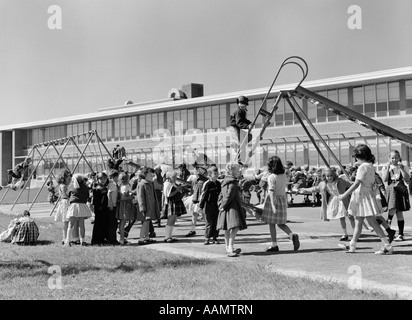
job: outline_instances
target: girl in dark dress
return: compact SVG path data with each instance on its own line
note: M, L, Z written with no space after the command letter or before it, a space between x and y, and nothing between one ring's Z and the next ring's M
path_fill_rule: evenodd
M108 179L106 174L102 172L97 175L97 182L96 186L92 190L93 197L92 198L92 203L94 210L95 220L94 220L92 236L91 245L102 245L108 241L108 202L108 188L107 190Z

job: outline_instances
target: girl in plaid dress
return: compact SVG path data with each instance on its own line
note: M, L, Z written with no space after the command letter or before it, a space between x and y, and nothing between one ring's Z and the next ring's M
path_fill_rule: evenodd
M236 257L241 252L241 248L234 249L234 243L236 235L239 230L243 230L247 228L247 226L243 208L241 203L239 182L239 178L241 174L240 168L241 170L240 164L236 163L228 163L226 166L226 170L227 174L221 185L221 192L218 199L219 209L219 213L216 228L219 230L225 230L225 238L226 250L229 257Z
M60 200L58 204L54 221L63 221L63 234L62 245L67 237L68 226L69 222L69 218L67 217L67 213L69 206L69 191L68 187L71 181L71 175L69 171L64 171L58 176L59 190L59 194Z
M16 223L16 227L14 235L11 241L12 245L14 243L22 245L31 245L35 244L38 238L39 234L38 227L34 220L30 218L30 214L29 211L25 210L22 217L18 219Z
M165 237L164 242L171 243L178 240L172 237L173 229L176 221L178 217L186 213L186 209L182 199L183 196L182 191L183 185L176 185L177 172L171 171L166 172L166 179L163 185L163 189L164 201L169 207L167 219L167 223L165 229Z
M299 237L296 233L295 235L286 224L287 220L287 209L286 186L287 179L286 178L285 170L280 158L276 156L272 156L268 162L268 171L270 174L268 177L268 193L264 202L264 207L261 219L265 222L268 223L272 241L272 245L265 250L268 252L275 252L279 251L277 243L276 225L287 234L292 242L293 242L294 250L298 250L300 246Z

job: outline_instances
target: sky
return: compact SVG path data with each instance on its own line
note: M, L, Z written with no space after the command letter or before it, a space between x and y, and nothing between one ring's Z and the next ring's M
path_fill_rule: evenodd
M0 0L0 126L31 122L95 112L102 108L122 105L128 100L139 102L165 99L172 88L181 89L182 85L190 83L204 84L204 96L269 87L280 65L287 57L296 55L306 60L309 66L307 81L402 67L412 66L412 0L389 1L385 0L211 0ZM291 66L279 76L278 84L294 83L300 81L300 71ZM62 20L56 20L56 11L49 11L51 6L59 6ZM347 12L351 5L355 5L361 10ZM52 29L57 21L61 21L61 29ZM358 28L350 28L347 21L354 23Z

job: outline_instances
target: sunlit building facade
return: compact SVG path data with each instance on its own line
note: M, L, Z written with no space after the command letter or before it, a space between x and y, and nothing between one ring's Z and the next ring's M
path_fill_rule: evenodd
M51 141L95 130L109 151L118 143L126 148L127 158L137 163L154 166L160 162L177 166L180 162L193 163L193 154L204 153L221 168L232 159L234 154L228 131L230 115L237 109L236 99L240 94L249 97L248 118L253 120L269 88L241 91L215 95L204 96L202 84L188 84L179 89L171 89L166 99L135 104L129 101L124 105L101 109L93 113L0 127L1 181L5 183L7 170L23 159L33 147ZM327 98L405 133L412 134L412 67L408 67L335 78L303 82L302 86ZM378 163L387 163L389 150L398 149L408 165L412 159L410 148L385 136L377 136L374 132L313 104L308 101L298 99L300 106L342 164L352 164L351 152L358 143L366 143L371 147ZM284 161L289 160L297 165L324 166L322 159L291 110L285 101L281 102L252 158L253 167L263 167L270 155L277 155ZM95 171L104 170L97 144L94 140L84 153ZM57 158L57 154L52 151L45 156L42 164L38 166L36 175L46 175ZM292 90L295 84L274 87L263 107L269 110L281 90ZM79 157L79 150L74 147L68 147L64 154L64 160L70 168ZM265 118L259 115L252 135L257 136ZM325 148L319 140L319 145L330 164L335 165L334 158L326 152ZM82 160L77 171L84 172L92 171ZM86 136L81 135L75 139L79 147L86 143Z

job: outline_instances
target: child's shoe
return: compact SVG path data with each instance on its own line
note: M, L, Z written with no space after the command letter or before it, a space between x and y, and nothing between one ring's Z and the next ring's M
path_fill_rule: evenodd
M348 241L349 239L348 235L343 235L340 239L340 241Z
M375 254L380 255L385 255L389 254L389 255L394 253L394 249L393 248L391 245L386 245L384 246L380 249L381 250L375 252Z
M398 241L404 241L404 236L403 235L399 235L393 240Z

